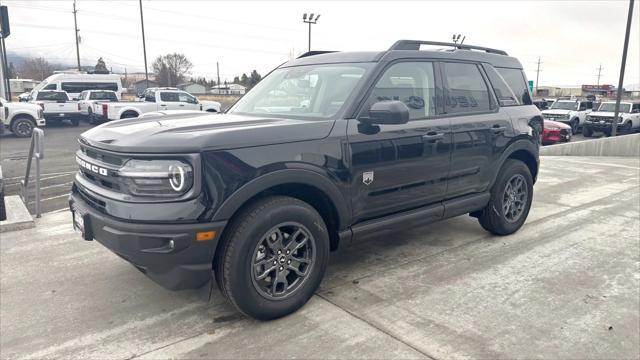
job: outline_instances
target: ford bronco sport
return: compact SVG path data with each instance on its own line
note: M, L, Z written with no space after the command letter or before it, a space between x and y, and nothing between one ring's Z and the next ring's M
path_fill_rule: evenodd
M496 235L512 234L523 225L530 209L539 164L538 153L543 119L531 99L520 61L499 50L458 44L402 40L383 52L310 52L275 69L223 115L187 113L114 121L82 133L76 155L79 166L69 201L73 222L85 240L96 240L169 289L196 288L214 278L226 298L244 314L260 319L271 319L287 315L304 305L321 283L331 250L371 235L392 234L396 230L466 214L477 218L484 229ZM438 51L421 49L422 45L445 47Z

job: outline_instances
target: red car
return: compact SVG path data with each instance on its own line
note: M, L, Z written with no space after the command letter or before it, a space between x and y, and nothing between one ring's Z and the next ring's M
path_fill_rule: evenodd
M549 120L544 120L544 125L542 142L544 145L548 145L555 144L559 142L570 142L572 134L571 126L563 123Z

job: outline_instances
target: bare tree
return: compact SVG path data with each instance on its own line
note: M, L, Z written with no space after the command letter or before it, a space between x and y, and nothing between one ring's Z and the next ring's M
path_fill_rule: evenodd
M175 86L185 80L186 75L190 73L193 65L184 54L173 53L157 57L153 64L153 70L159 85L162 86Z
M41 57L36 58L32 58L26 61L22 64L20 69L20 73L23 78L28 78L36 80L43 80L49 76L53 74L53 67L48 61Z

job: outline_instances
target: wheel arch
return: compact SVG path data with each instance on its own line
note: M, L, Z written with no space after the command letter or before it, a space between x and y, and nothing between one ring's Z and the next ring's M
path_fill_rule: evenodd
M331 250L335 250L339 246L340 238L339 234L342 229L348 226L349 216L348 204L337 186L329 180L326 176L310 170L298 169L289 169L269 173L251 181L237 190L226 200L222 204L213 216L212 221L221 221L230 220L246 206L256 200L267 196L274 195L290 196L304 201L314 208L322 217L325 222L329 234ZM221 238L225 237L223 232Z
M37 126L35 119L35 117L31 114L27 112L19 112L14 114L13 115L9 123L9 126L10 130L13 126L13 125L18 119L25 118L33 122L34 126Z
M537 154L539 153L539 147L530 140L526 139L521 139L511 144L503 153L500 159L497 169L501 169L507 159L513 159L521 161L529 168L534 182L536 181L539 169L539 162ZM492 180L491 187L495 182L499 171L496 171Z
M121 111L119 119L124 119L125 114L133 114L137 115L134 117L138 117L140 116L140 112L134 109L129 108L127 109L123 109L125 110Z

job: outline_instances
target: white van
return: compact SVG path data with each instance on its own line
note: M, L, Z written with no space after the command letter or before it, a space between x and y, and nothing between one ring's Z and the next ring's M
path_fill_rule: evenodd
M62 91L66 91L70 98L77 98L82 91L89 90L110 90L116 92L119 98L122 92L122 85L120 75L116 74L95 74L73 73L58 73L50 76L35 87L33 91L47 90Z

